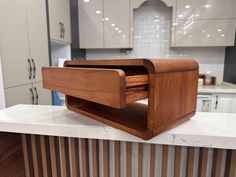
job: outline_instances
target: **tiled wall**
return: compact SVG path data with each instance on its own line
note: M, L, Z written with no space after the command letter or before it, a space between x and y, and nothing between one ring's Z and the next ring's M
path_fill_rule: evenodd
M122 53L121 54L119 49L93 49L86 50L86 59L107 59L130 58L139 58L143 57L158 58L191 58L195 59L199 62L200 66L200 72L212 71L210 72L217 77L217 83L220 84L223 79L223 74L225 51L225 47L192 47L170 48L170 47L172 8L168 7L162 2L159 0L150 0L145 2L142 6L134 11L134 29L133 50L129 53L126 54Z

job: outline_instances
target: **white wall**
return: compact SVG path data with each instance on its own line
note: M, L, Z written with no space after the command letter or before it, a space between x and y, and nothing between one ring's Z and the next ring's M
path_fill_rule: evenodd
M5 102L4 90L3 81L2 72L1 59L1 55L0 58L0 110L6 107Z
M70 44L61 44L53 42L51 42L51 56L52 66L58 66L58 59L63 58L70 60L71 60L71 48Z
M142 6L134 11L134 29L133 50L129 54L125 54L121 53L119 49L106 49L86 50L86 59L101 59L136 58L143 58L141 57L150 58L191 58L195 59L199 62L200 66L200 72L212 71L210 72L217 77L217 83L220 84L223 79L223 72L225 52L225 47L194 47L170 48L171 21L172 15L172 8L167 7L163 2L156 0L150 0L145 2Z

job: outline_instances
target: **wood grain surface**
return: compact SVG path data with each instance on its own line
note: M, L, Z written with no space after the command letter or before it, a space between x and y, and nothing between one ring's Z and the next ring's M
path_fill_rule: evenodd
M187 120L195 114L196 108L197 89L198 79L198 65L196 61L190 60L164 60L158 59L154 60L140 59L130 60L77 61L67 61L64 68L52 68L54 67L43 68L43 79L44 87L61 92L66 94L66 106L71 110L85 115L89 117L130 133L144 139L149 139ZM148 97L148 106L135 104L134 102Z

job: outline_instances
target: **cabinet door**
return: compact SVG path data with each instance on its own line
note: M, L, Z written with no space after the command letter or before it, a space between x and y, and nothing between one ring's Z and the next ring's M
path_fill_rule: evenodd
M184 21L178 21L177 25L175 27L175 41L174 46L228 46L233 46L234 44L235 34L236 20L234 19L225 19L221 20L206 20Z
M61 9L61 17L60 22L61 20L64 29L63 30L63 41L67 43L71 43L71 31L70 14L70 0L60 0L61 6L60 5Z
M213 96L213 105L212 109L214 109L211 111L215 112L230 113L236 113L236 94L217 94Z
M36 82L38 83L33 83L33 88L35 100L35 104L44 105L52 105L52 98L51 91L47 89L44 89L42 85L42 82Z
M69 1L70 0L48 0L49 11L49 15L50 33L50 38L54 40L66 42L71 43L70 20ZM64 29L64 34L63 31L63 27Z
M1 0L0 3L0 51L2 59L2 64L4 84L4 88L12 87L29 83L31 83L31 79L29 79L29 64L27 60L29 57L29 51L28 36L27 23L26 4L26 0Z
M236 13L235 9L236 5L236 1L234 0L177 0L176 7L177 8L176 13L177 14L176 18L181 20L186 19L190 20L191 19L225 19L236 18Z
M5 89L6 106L8 107L11 106L18 104L33 104L33 95L32 84L28 84L26 85L15 87Z
M26 0L27 8L28 31L29 36L30 56L32 64L33 70L33 81L40 81L42 80L41 75L41 67L44 66L49 66L49 59L48 38L47 24L46 11L46 3L44 0L38 1L40 0Z
M87 2L83 0L79 0L78 6L79 10L79 26L80 48L103 48L103 0L92 0Z
M130 46L129 42L130 26L130 0L104 0L104 47L107 48L129 48Z

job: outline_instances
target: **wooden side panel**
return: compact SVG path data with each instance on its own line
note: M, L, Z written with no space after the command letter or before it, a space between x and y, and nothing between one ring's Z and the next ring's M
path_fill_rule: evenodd
M42 67L43 81L43 87L51 90L56 91L63 93L67 95L73 96L91 101L105 105L110 106L117 108L121 108L125 107L125 76L122 70L101 69L85 68L68 68L46 67Z
M30 173L29 170L30 169L26 167L24 171L24 167L23 153L22 149L21 138L19 134L5 133L0 133L0 176L7 177L20 177L24 176L29 177ZM29 163L28 162L26 158L25 164ZM27 157L27 154L24 153L24 157L26 155ZM23 144L24 146L27 144ZM26 169L26 174L25 172Z
M195 148L193 147L188 147L187 150L187 163L186 174L188 177L192 177L194 176L193 171L194 173L194 162Z
M214 177L235 177L236 173L236 150L231 150L201 148L198 154L198 148L192 147L185 148L185 147L176 146L173 155L172 147L165 145L154 145L146 146L142 143L136 143L126 142L126 148L120 148L120 142L118 141L114 142L114 147L109 140L101 140L103 146L98 146L98 140L92 140L92 143L88 143L88 139L83 139L59 137L50 137L23 135L22 137L23 149L25 160L25 165L28 172L26 177L37 176L46 176L53 177L57 175L56 177L77 177L81 176L86 177L96 177L100 176L107 177L111 176L116 177L122 176L130 177L134 176L141 177L154 177L158 176L165 177L171 176L178 177L186 176L187 177L205 177L209 176ZM47 168L42 167L39 165L46 159L47 163ZM147 148L145 147L150 147L150 156L145 156ZM114 158L109 157L111 151L114 151ZM121 161L121 154L125 155L124 161ZM101 159L99 159L98 152L102 153ZM125 163L125 168L121 169L122 163ZM0 169L2 169L2 165L6 163L0 163ZM208 153L213 151L214 151L213 156ZM101 151L97 151L99 147L102 147ZM0 172L1 177L3 172L4 170ZM35 152L37 155L37 161L35 156ZM5 156L0 156L5 160Z
M157 134L176 125L189 118L195 113L196 106L197 90L198 70L195 71L176 72L172 73L162 73L155 75L154 82L159 84L154 85L152 91L151 95L149 95L149 99L151 99L150 103L154 104L153 109L148 112L153 111L154 129L154 134Z
M143 143L139 143L138 146L138 177L143 177Z
M109 177L109 167L110 169L109 160L109 141L105 140L103 142L103 172L104 172L103 176L105 177Z
M174 177L182 177L180 176L181 164L181 147L179 146L175 146L175 154L174 169Z
M120 149L120 142L119 141L115 141L115 146L114 150L115 154L115 167L114 174L115 172L115 177L120 177L120 152L121 154Z
M156 153L156 145L155 144L151 144L150 147L150 177L155 177L155 167Z
M199 177L206 177L207 175L207 170L208 154L208 148L200 148L199 161L199 167L198 171Z
M127 142L126 145L126 176L129 177L130 176L131 177L131 173L132 175L131 170L131 164L132 166L131 161L131 149L132 143L131 142Z
M168 146L167 145L163 145L162 148L162 175L160 176L165 177L169 177L167 176L168 170Z

